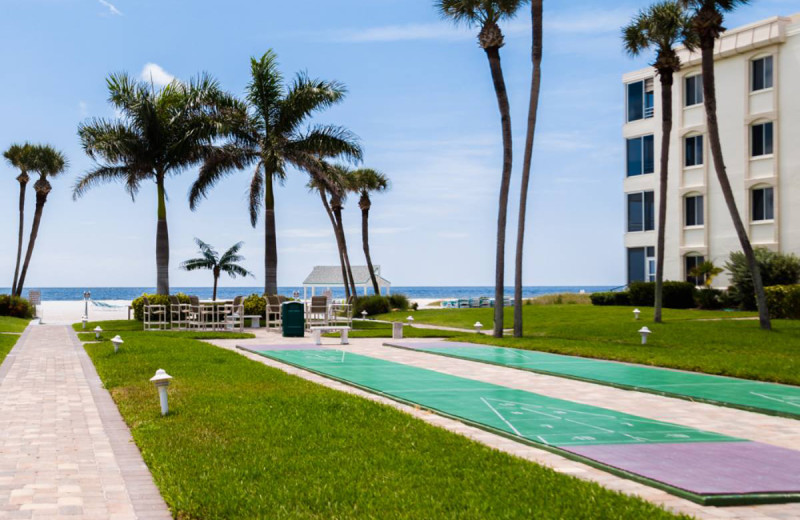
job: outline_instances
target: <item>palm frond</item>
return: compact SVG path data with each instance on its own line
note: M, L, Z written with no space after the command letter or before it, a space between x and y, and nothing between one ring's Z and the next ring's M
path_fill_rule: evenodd
M210 270L215 268L216 264L211 262L205 258L195 258L182 262L179 267L184 270L191 271L203 269Z
M294 132L303 121L315 112L323 110L342 101L346 94L347 90L344 84L334 81L327 81L309 78L305 71L297 74L285 97L280 101L278 117L275 126L275 130L282 134Z
M243 277L247 277L249 276L254 277L253 273L250 272L241 266L234 264L227 264L229 265L219 267L221 271L226 273L232 277L230 278L236 278L237 275Z
M73 201L81 197L90 189L98 185L110 182L123 182L126 186L126 190L131 196L133 200L138 192L141 179L137 176L126 166L105 166L99 165L78 179L73 188Z
M199 201L207 196L208 191L212 188L222 179L235 171L243 169L259 159L255 150L228 143L226 144L209 148L199 171L197 178L190 188L189 197L190 210L195 210Z
M256 166L251 182L249 190L249 202L248 206L251 224L254 228L258 221L258 216L263 202L264 178L263 165L260 161Z
M220 258L219 262L221 266L226 264L238 262L244 260L244 258L238 255L238 253L244 245L244 242L240 241L229 248Z
M275 108L283 95L283 77L278 68L277 54L271 49L259 58L251 58L251 81L246 88L246 98L262 119L272 122Z
M292 155L301 154L310 154L326 158L341 158L355 163L360 161L364 155L356 135L344 127L332 125L316 125L301 134L297 134L287 145L287 153Z

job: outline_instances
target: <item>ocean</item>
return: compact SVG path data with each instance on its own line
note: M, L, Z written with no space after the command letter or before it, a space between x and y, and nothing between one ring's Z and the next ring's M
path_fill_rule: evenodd
M64 288L33 287L23 290L25 297L30 289L42 291L42 301L59 301L82 300L84 291L90 291L92 299L97 301L108 300L131 300L145 293L155 293L155 287L110 287ZM471 298L485 296L492 297L494 293L494 286L396 286L391 288L392 293L401 293L412 299ZM610 290L615 286L524 286L522 295L527 298L548 294L565 293L593 292ZM264 287L218 287L218 298L230 299L238 295L262 294ZM172 293L184 293L198 296L202 299L209 299L212 295L212 287L171 287ZM303 286L297 287L279 287L279 293L290 297L296 291L303 296ZM343 288L331 289L335 298L345 297ZM504 288L506 296L513 296L513 286ZM10 294L10 288L0 288L0 294Z

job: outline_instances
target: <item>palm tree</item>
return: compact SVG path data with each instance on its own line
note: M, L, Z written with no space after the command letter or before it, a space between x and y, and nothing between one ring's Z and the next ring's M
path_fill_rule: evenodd
M345 87L339 83L308 78L304 73L298 74L292 84L286 86L278 68L277 55L270 49L259 59L251 58L251 81L247 87L246 99L249 106L236 125L235 136L230 141L216 147L205 159L198 176L190 191L190 207L194 210L199 202L220 179L237 170L254 166L249 192L249 208L251 224L255 227L263 204L265 211L265 294L277 294L277 238L275 216L274 182L285 178L287 164L306 171L313 176L325 175L321 158L340 157L350 160L361 160L361 150L356 137L346 129L333 125L304 126L310 116L341 101L346 93Z
M218 282L221 273L227 273L231 278L253 276L253 274L237 263L245 260L243 256L239 255L240 250L244 244L242 241L235 244L224 253L221 257L213 247L199 239L195 238L196 243L202 256L198 258L191 259L183 262L179 267L187 271L193 271L201 269L211 270L213 275L213 293L212 300L216 301Z
M503 149L503 163L499 198L496 247L495 297L494 322L494 337L503 337L503 314L505 243L508 199L512 164L512 134L509 102L501 65L499 50L504 44L504 38L498 22L513 17L526 0L436 0L435 5L441 14L457 23L464 23L470 26L477 25L481 27L478 37L479 46L484 50L487 56L501 118Z
M23 144L13 144L3 154L10 165L18 169L20 173L16 178L20 186L19 195L19 213L18 242L16 260L12 286L12 295L16 294L22 252L24 233L24 213L26 186L30 179L28 172L32 170L31 160L32 156L31 152L32 146L28 143Z
M369 231L368 222L371 205L370 192L378 193L387 191L390 187L390 183L387 177L383 174L375 170L367 168L362 168L350 172L348 185L349 189L355 193L360 194L359 205L362 215L362 243L367 265L372 282L375 294L380 294L380 287L374 269L371 258L369 246Z
M221 123L227 116L243 109L236 100L223 93L216 82L204 74L186 84L175 80L157 91L151 84L133 79L126 74L112 74L107 80L110 102L122 115L117 120L95 119L80 125L78 131L84 151L96 162L95 167L78 180L73 190L73 198L80 198L93 186L107 182L121 182L133 201L145 180L153 181L157 189L157 219L156 242L157 294L169 294L169 240L167 220L165 180L168 176L177 174L202 160L221 131Z
M21 296L30 262L40 226L43 209L52 188L48 178L55 177L64 172L68 166L67 160L61 152L48 145L33 145L30 150L31 170L38 173L39 177L34 186L36 201L34 217L28 241L26 254L15 292L15 296Z
M740 6L748 4L750 0L681 0L682 5L692 10L691 29L697 39L702 58L703 92L710 146L716 174L750 271L753 281L759 314L760 327L765 330L771 330L771 325L762 278L751 243L736 204L732 188L726 172L719 131L719 126L717 116L714 62L714 49L716 40L725 29L723 26L724 14L732 11Z
M632 56L637 56L651 48L656 48L656 57L652 65L656 70L660 79L661 89L661 104L662 132L661 141L658 224L656 255L656 280L654 322L662 323L664 250L667 206L668 170L672 125L672 91L675 72L679 71L681 66L680 60L673 46L682 41L691 49L695 45L689 34L689 17L677 0L662 0L639 12L629 25L623 27L623 42L625 50Z
M689 275L698 279L702 279L705 287L710 288L713 282L713 279L724 271L722 268L718 267L711 261L704 261L690 270Z
M522 294L522 281L525 225L527 206L527 200L532 160L532 155L538 108L541 80L541 66L543 50L543 0L532 0L531 4L532 26L532 73L526 139L521 184L515 263L514 308L513 337L522 337L523 333Z

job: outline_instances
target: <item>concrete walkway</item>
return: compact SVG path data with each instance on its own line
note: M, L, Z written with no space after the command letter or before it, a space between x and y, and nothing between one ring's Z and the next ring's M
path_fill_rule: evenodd
M76 518L122 520L145 519L170 519L171 515L109 394L102 386L93 366L74 333L66 326L31 325L0 367L0 520L16 518Z

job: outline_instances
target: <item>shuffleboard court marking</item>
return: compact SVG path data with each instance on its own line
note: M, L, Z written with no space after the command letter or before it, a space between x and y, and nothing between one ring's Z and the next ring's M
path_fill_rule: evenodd
M561 377L624 389L644 392L778 416L800 419L800 387L692 372L613 361L587 358L504 347L453 342L386 342L386 346L490 364L552 376Z
M320 352L254 350L244 347L238 347L289 365L410 405L423 408L446 417L553 452L620 476L653 486L704 505L732 505L800 501L800 452L640 417L420 368L352 353L343 360L338 351ZM437 392L412 392L418 386L437 388ZM470 385L480 392L448 391L450 386L462 390ZM611 424L625 426L618 433ZM602 430L588 428L586 422ZM578 423L570 422L577 415Z

